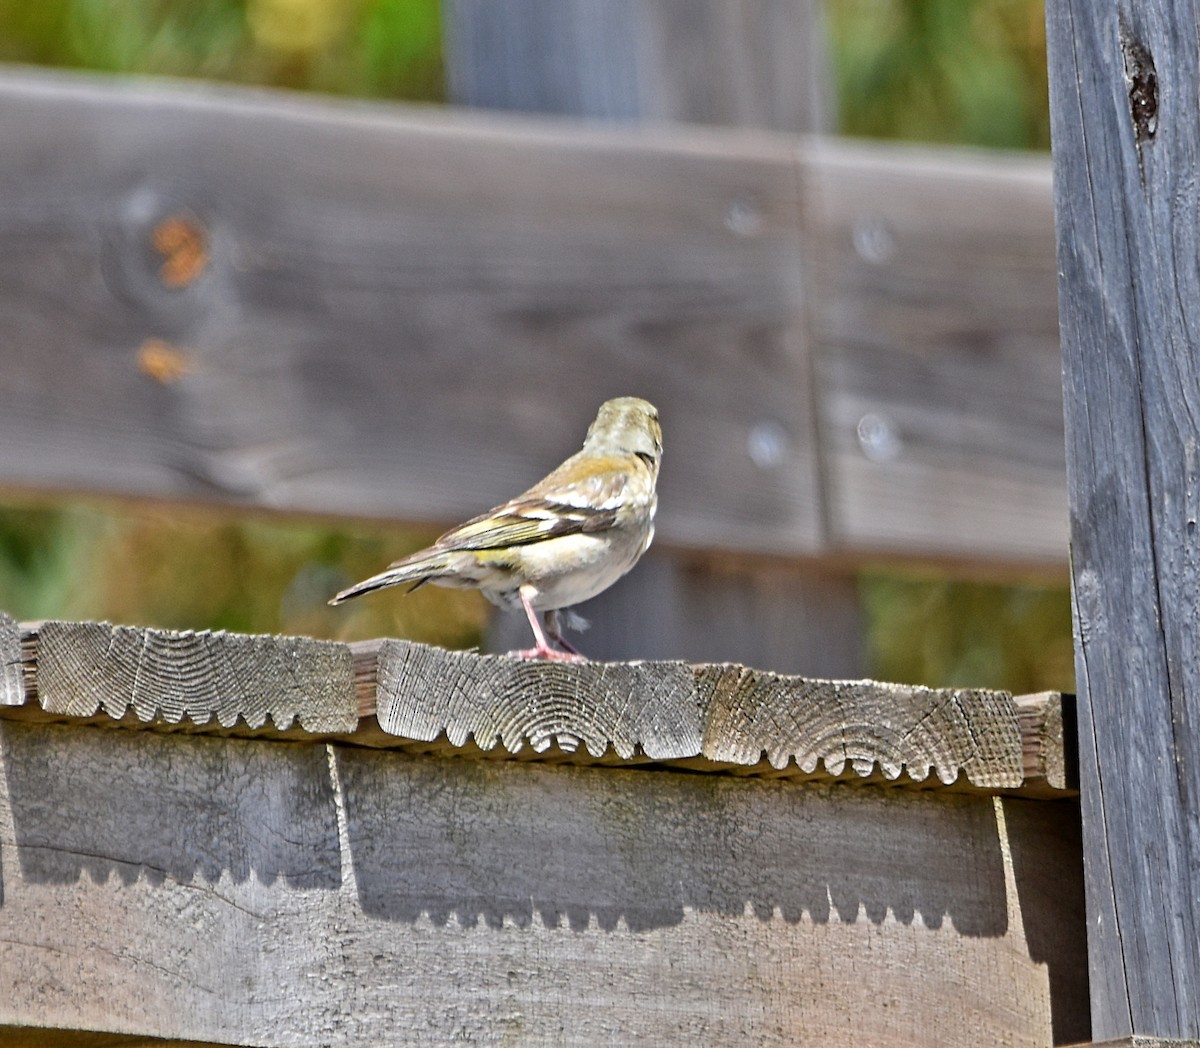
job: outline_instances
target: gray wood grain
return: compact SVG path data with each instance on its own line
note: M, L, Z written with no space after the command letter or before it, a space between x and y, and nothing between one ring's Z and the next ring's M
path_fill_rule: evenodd
M4 718L27 723L69 723L297 741L321 739L410 752L584 764L665 765L693 770L809 780L889 783L1062 799L1073 791L1047 769L1065 767L1060 695L1035 696L1016 702L1005 692L920 688L866 681L829 681L767 673L739 665L666 662L551 664L447 650L404 641L378 640L345 645L302 638L166 631L90 623L26 624L21 639L29 693L25 705L3 709Z
M135 1035L131 1036L118 1034L85 1032L74 1030L52 1030L44 1028L0 1026L0 1048L219 1048L212 1042L173 1039L169 1041Z
M1066 561L1067 521L1050 166L1041 157L830 142L802 155L808 223L819 407L831 545L856 550L1059 567Z
M88 718L100 711L117 720L132 712L141 721L205 723L213 719L224 728L241 720L254 729L269 721L284 730L296 721L310 732L347 732L359 724L350 648L343 644L300 637L231 634L221 631L172 631L105 624L49 621L38 625L36 639L36 692L41 708L49 713Z
M944 154L705 132L618 133L313 102L245 92L130 86L10 72L0 82L4 151L0 296L8 323L0 406L0 484L453 522L511 495L576 448L600 398L633 390L659 403L667 439L659 534L664 545L808 555L828 550L1062 565L1064 537L1056 407L1051 266L1043 220L1049 191L1045 164L1006 162L998 168ZM810 327L816 336L830 533L823 532L808 351ZM200 246L162 253L164 226L194 230Z
M791 784L731 777L422 758L356 748L0 722L0 1024L274 1046L453 1043L542 1045L843 1042L846 1030L875 1046L995 1044L1043 1048L1051 1042L1052 974L1070 955L1031 955L1032 923L1069 910L1070 879L1044 876L1021 895L1030 866L1008 858L1037 849L1040 870L1068 868L1070 855L1037 816L1056 807L1038 802L1027 820L1008 817L1014 802L978 796Z
M381 729L400 738L432 743L444 738L450 751L472 742L486 752L498 746L515 756L527 747L541 753L552 745L566 754L585 750L595 759L611 750L619 757L677 761L701 757L698 767L730 766L802 777L899 780L909 783L935 782L984 789L1019 788L1023 781L1021 737L1013 697L1003 692L936 690L870 682L840 682L781 676L736 665L692 665L681 663L534 664L511 658L455 652L390 639L380 644L376 673L376 713Z
M25 700L24 671L23 667L20 631L17 623L7 614L0 612L0 706L22 706Z
M7 73L0 83L0 310L6 318L0 403L0 484L442 522L462 520L517 493L578 448L600 401L612 395L641 394L661 409L668 465L661 482L660 541L804 554L821 544L812 412L802 309L798 191L791 140L700 131L619 134L229 90ZM767 426L780 454L755 464L753 436Z
M594 119L688 122L757 127L790 132L826 131L830 125L828 72L819 6L814 0L601 0L444 0L448 92L454 102L481 108L578 115Z
M1158 0L1137 5L1054 0L1047 8L1072 552L1082 796L1094 1034L1099 1040L1135 1035L1200 1038L1200 724L1195 713L1200 699L1200 575L1195 532L1200 510L1200 462L1196 421L1200 414L1200 269L1200 188L1194 175L1200 163L1200 55L1193 44L1200 33L1196 5Z

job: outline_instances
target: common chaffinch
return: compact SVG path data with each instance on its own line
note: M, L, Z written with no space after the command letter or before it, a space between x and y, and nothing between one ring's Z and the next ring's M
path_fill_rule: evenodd
M489 601L502 608L523 607L535 636L535 648L513 653L521 657L581 662L584 657L561 636L558 611L594 597L630 570L649 546L653 537L657 479L662 449L661 429L656 407L638 397L620 397L603 403L589 428L582 449L521 495L446 532L431 546L393 563L384 571L335 595L330 605L376 590L411 581L413 590L427 582L458 588L478 588ZM539 611L546 611L546 633L539 622ZM549 646L547 632L561 647Z

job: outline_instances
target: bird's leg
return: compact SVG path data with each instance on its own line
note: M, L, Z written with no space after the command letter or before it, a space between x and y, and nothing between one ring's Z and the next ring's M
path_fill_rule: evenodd
M587 660L576 652L558 650L551 647L547 641L537 614L531 603L537 591L533 586L526 584L519 588L518 593L523 607L535 636L535 648L523 650L512 653L524 659L540 658L554 661L579 662Z
M548 636L567 652L582 657L582 655L563 635L560 624L557 610L550 610L545 613L545 625Z

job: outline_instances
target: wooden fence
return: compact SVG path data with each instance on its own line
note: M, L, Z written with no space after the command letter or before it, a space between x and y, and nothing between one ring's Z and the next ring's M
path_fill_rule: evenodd
M1195 731L1186 698L1195 675L1190 301L1197 131L1192 23L1167 0L1134 17L1060 0L1050 10L1055 121L1082 690L1083 844L1069 796L1072 730L1057 701L814 683L710 664L756 623L729 624L730 595L754 607L765 578L797 583L771 610L785 628L753 660L817 673L858 667L849 576L865 559L898 558L979 570L1063 572L1067 537L1049 165L1036 159L858 144L792 134L825 125L817 83L757 93L795 57L766 27L785 13L813 25L808 0L696 1L697 19L672 19L672 2L568 3L541 26L562 45L586 22L628 66L580 61L574 97L551 62L518 83L509 69L543 4L512 0L505 49L482 47L499 5L452 0L451 83L465 102L629 119L715 118L773 129L595 126L14 72L0 76L0 315L0 485L443 523L503 497L569 450L600 398L633 391L659 403L667 434L659 555L617 601L644 654L695 655L704 663L537 668L395 644L354 649L287 638L232 638L0 620L4 805L0 810L0 1039L18 1044L157 1037L251 1044L357 1044L392 1035L541 1044L741 1039L1032 1044L1089 1037L1077 866L1086 855L1095 1035L1197 1037ZM691 54L771 53L761 70L696 60L684 85L657 34L719 26ZM862 777L928 789L848 790ZM80 720L157 730L100 733ZM650 45L629 48L635 11Z
M530 480L572 448L600 398L636 391L661 407L668 443L658 549L600 617L626 632L588 636L594 654L691 655L702 663L533 667L391 643L357 648L295 639L182 635L81 624L29 626L9 666L0 753L8 797L0 818L3 943L0 1043L106 1036L271 1045L358 1044L415 1036L549 1044L749 1038L768 1044L854 1029L875 1042L958 1045L979 1034L1031 1047L1088 1036L1076 818L1059 701L812 681L811 674L861 674L852 573L866 558L897 557L991 571L1063 572L1065 525L1049 169L1046 161L697 127L618 128L308 100L265 93L15 72L1 75L0 311L8 318L0 393L0 486L439 523L472 513ZM796 680L711 663L733 658L810 675ZM832 788L837 780L922 787L885 793ZM132 734L84 730L105 723L156 729Z
M1194 6L1166 1L1130 11L1115 3L1091 4L1052 0L1048 15L1071 512L1077 680L1080 697L1080 738L1093 1021L1097 1038L1143 1036L1200 1040L1200 726L1195 715L1200 687L1196 538L1200 401L1200 276L1196 254L1200 192L1194 174L1200 162L1200 68L1193 42L1200 31Z

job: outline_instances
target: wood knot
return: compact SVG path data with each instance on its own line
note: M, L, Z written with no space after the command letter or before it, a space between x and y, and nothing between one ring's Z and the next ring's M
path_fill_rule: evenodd
M185 287L197 279L207 266L209 256L206 231L194 217L186 213L179 213L162 219L152 228L151 243L162 259L159 275L164 286L171 288Z
M1124 67L1124 72L1135 139L1140 151L1142 144L1152 139L1157 131L1159 101L1157 72L1151 52L1133 33L1122 15L1119 28Z
M151 338L145 340L139 348L137 355L137 364L139 371L159 383L165 385L176 382L193 369L187 353L178 349L162 339Z

